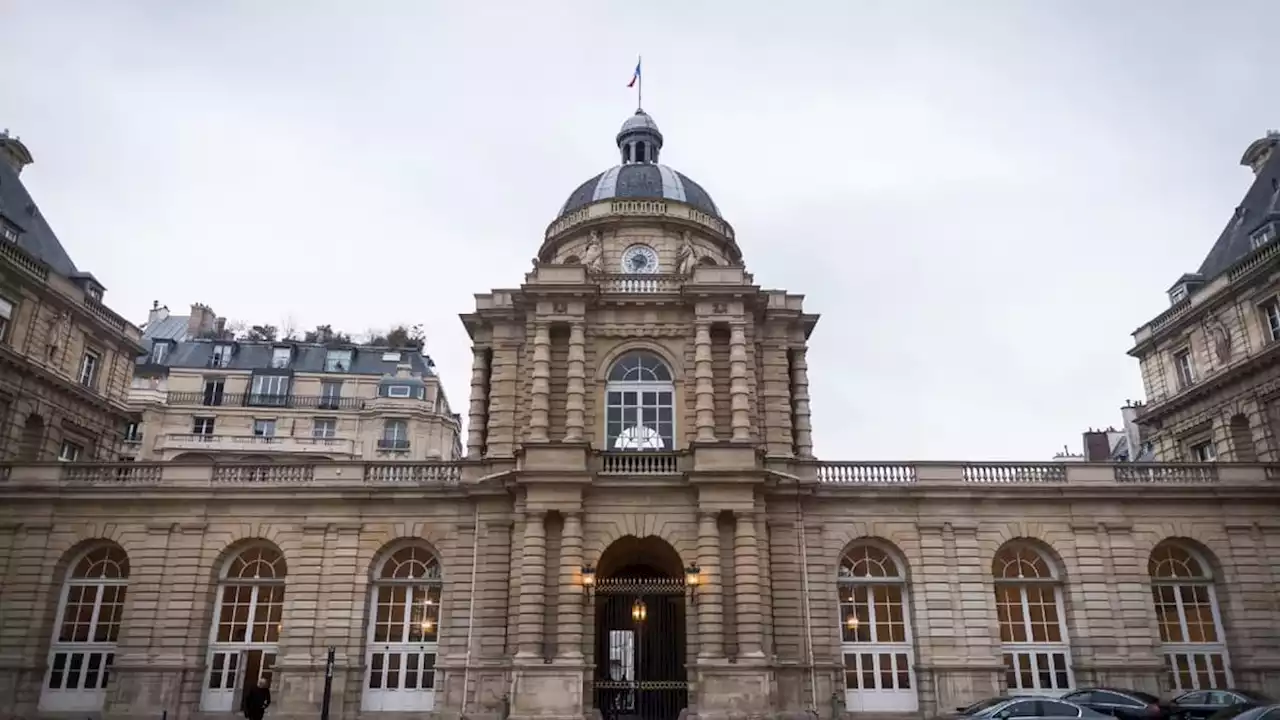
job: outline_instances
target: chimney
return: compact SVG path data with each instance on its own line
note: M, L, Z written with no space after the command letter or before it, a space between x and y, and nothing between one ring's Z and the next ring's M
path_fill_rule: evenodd
M1103 430L1089 430L1083 434L1083 445L1085 462L1109 462L1111 457L1111 445L1108 432Z
M216 313L209 307L200 303L192 303L188 323L187 334L189 338L195 338L208 337L214 334L218 329Z
M1267 163L1280 141L1280 130L1268 130L1265 137L1256 140L1248 146L1241 159L1241 164L1250 167L1256 176L1260 174L1263 168Z
M401 363L396 366L395 378L408 378L413 377L412 366L410 363Z
M169 317L169 309L165 306L161 306L158 301L153 301L153 307L149 312L147 326L150 326Z
M8 129L4 129L0 134L0 161L10 166L16 174L20 175L23 168L33 162L32 156L26 146L16 137L10 135Z

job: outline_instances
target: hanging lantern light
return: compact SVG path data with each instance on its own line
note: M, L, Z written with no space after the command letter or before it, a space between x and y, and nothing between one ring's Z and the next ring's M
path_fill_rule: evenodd
M637 622L642 622L647 619L647 608L645 604L642 600L637 599L633 604L632 609L632 619Z

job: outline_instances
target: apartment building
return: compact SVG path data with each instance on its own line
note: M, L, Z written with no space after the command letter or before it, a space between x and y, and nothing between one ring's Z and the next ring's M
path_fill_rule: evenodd
M1280 461L1280 339L1280 182L1280 132L1272 131L1248 145L1239 163L1253 171L1251 184L1196 272L1181 275L1168 292L1170 307L1134 332L1135 344L1129 354L1139 360L1147 401L1136 417L1147 433L1157 459L1165 462Z
M127 449L123 437L132 418L126 403L134 356L142 349L140 330L104 305L105 286L74 263L24 185L20 174L34 159L25 144L5 131L0 134L0 461L115 461Z
M356 345L331 346L293 341L258 341L192 338L205 333L183 330L196 322L170 316L148 324L147 351L137 359L129 400L142 417L128 437L135 461L262 462L293 460L447 460L460 457L460 417L452 411L431 359L415 349ZM193 306L193 319L213 316L206 306Z

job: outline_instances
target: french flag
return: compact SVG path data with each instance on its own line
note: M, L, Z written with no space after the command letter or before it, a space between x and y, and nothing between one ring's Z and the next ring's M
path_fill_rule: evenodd
M635 86L641 77L641 61L638 59L633 75L626 87L630 88Z

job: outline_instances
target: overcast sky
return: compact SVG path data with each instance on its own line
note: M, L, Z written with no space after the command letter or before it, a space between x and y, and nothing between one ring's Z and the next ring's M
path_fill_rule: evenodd
M1272 3L1175 0L725 2L474 2L283 0L121 2L0 0L0 125L23 137L36 159L22 176L77 264L106 284L109 305L140 324L154 299L181 313L194 301L249 323L329 325L354 332L420 321L455 408L466 413L470 364L469 340L456 315L474 308L473 293L519 285L545 229L571 190L616 161L613 134L636 105L627 84L638 52L644 54L644 105L666 134L663 160L706 186L733 227L758 283L805 294L808 311L822 314L809 351L816 451L827 459L1047 459L1090 426L1119 425L1118 406L1143 392L1129 334L1168 305L1164 292L1180 273L1196 269L1251 181L1238 159L1248 143L1280 123Z

